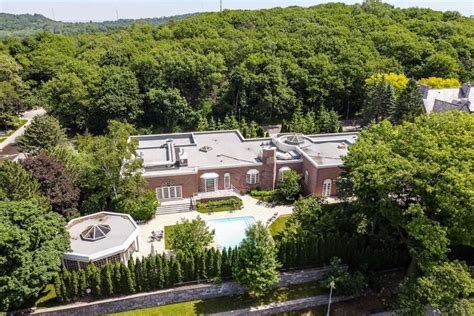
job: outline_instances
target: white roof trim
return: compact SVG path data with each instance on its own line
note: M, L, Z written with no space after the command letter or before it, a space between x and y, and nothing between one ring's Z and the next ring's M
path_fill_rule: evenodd
M256 169L251 169L247 171L247 174L251 175L252 174L259 174L259 171Z

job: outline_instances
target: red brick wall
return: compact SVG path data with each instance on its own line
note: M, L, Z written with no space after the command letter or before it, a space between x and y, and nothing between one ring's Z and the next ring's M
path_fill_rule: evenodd
M148 188L154 192L156 192L156 188L162 186L162 184L169 181L173 181L177 185L182 185L182 195L184 198L188 198L192 197L194 193L198 191L199 186L198 177L196 174L189 174L187 175L181 175L161 177L145 178L148 184Z
M315 188L315 194L319 196L322 194L324 180L329 178L333 180L331 188L331 196L337 196L336 182L335 182L342 171L342 169L338 167L332 167L330 168L321 168L317 169L317 180Z

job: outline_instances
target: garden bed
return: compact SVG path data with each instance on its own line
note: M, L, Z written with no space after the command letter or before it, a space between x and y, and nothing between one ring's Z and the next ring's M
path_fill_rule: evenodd
M196 209L199 213L220 212L235 210L241 209L243 203L241 199L237 198L228 198L230 199L213 200L205 202L197 202L196 205L197 209Z

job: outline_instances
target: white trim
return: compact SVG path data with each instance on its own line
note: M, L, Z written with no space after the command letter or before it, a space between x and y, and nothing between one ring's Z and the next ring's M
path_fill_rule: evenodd
M247 174L250 175L254 174L258 174L260 173L259 170L255 169L251 169L247 171Z
M231 189L231 177L230 173L225 173L224 176L224 189L227 190Z
M327 197L331 196L332 186L332 184L333 180L329 178L325 178L327 179L324 179L322 189L322 195L323 197Z

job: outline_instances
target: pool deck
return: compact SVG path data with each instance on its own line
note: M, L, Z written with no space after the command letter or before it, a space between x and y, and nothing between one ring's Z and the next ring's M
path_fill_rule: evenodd
M241 217L244 216L250 216L254 217L256 221L260 221L265 224L268 219L272 217L274 213L278 213L278 216L292 213L292 206L278 206L270 207L263 204L257 204L258 200L255 199L248 195L240 196L243 202L243 209L234 211L233 213L227 212L216 212L211 215L199 213L195 211L183 213L160 215L157 216L145 224L139 225L140 230L139 241L139 251L134 254L134 257L139 258L150 255L154 251L161 254L164 250L164 238L160 241L150 241L150 237L153 231L158 232L162 230L164 231L164 226L174 225L183 218L189 219L193 219L199 216L206 221L216 219Z

